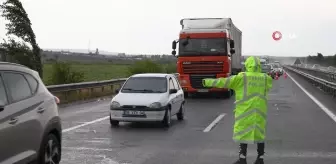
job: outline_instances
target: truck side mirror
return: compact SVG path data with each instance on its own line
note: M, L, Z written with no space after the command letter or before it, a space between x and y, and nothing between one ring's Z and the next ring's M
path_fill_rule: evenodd
M230 48L234 48L234 40L230 40Z
M172 49L174 49L175 51L177 44L178 43L174 40L172 43ZM175 56L175 55L174 54L174 56Z
M173 57L174 56L176 56L176 51L174 49L172 52Z
M235 54L235 49L230 49L230 54Z

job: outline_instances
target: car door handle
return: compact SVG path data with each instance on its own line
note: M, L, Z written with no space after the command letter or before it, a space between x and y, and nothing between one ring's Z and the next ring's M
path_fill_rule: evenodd
M9 124L15 124L18 120L18 118L12 118L9 120Z
M41 107L37 109L38 114L39 113L43 113L45 110L45 108Z

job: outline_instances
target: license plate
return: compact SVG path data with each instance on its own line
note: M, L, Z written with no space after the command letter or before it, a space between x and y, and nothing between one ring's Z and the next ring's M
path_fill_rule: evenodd
M145 112L143 111L124 111L124 115L135 116L141 116L145 115Z
M208 92L210 90L206 89L198 89L197 92Z

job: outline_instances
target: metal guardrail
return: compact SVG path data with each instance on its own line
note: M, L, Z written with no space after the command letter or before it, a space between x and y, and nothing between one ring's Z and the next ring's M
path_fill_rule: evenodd
M47 86L47 89L51 92L69 91L74 90L89 88L93 88L98 87L107 86L119 83L122 83L126 81L128 79L126 78L119 78L121 79L116 79L101 81L93 81L89 82L75 83L68 84L56 85L51 85Z
M325 80L336 83L336 73L334 72L329 71L325 70L316 69L310 68L306 68L294 66L291 66L291 67L301 71L307 73L316 77L318 77Z
M61 104L69 103L71 102L90 99L100 97L107 96L115 94L116 89L119 89L123 83L128 79L126 78L119 78L121 79L116 79L101 81L90 82L76 83L68 84L56 85L46 86L49 91L60 99Z
M108 96L115 94L116 89L120 89L121 85L128 79L126 78L119 78L121 79L116 79L101 81L86 82L80 83L65 84L59 85L53 85L47 86L47 89L53 94L59 98L61 103L63 104L71 102L90 99L99 97ZM173 73L173 75L175 75L178 79L179 73Z
M324 91L331 94L334 98L336 95L336 88L335 73L333 73L321 71L305 68L298 67L292 66L284 66L286 69L291 71L299 75L300 75L306 79L314 85L318 87Z

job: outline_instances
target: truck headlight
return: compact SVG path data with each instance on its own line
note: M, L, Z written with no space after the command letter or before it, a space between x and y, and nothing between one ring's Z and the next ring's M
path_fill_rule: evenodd
M120 107L120 103L119 103L116 101L112 101L110 105L110 107L111 109L118 108Z
M162 107L161 103L157 102L155 102L151 104L148 106L151 108L158 108Z

